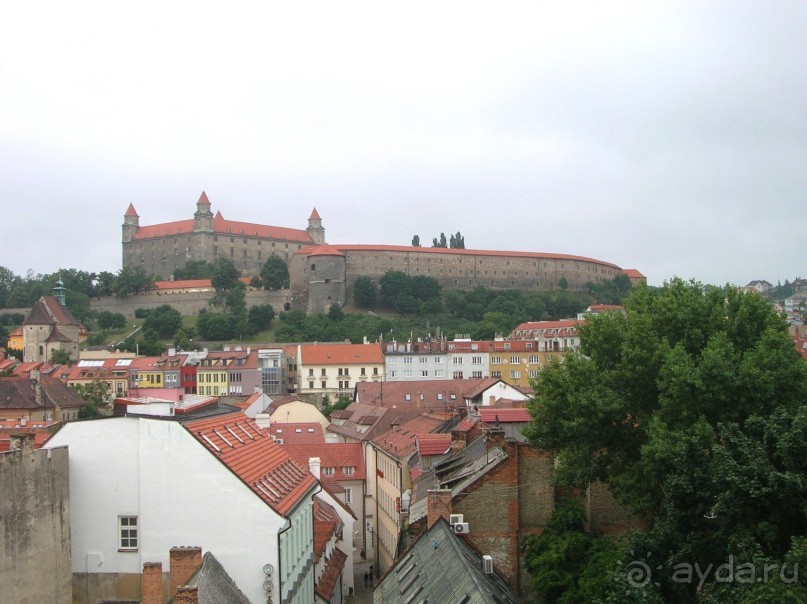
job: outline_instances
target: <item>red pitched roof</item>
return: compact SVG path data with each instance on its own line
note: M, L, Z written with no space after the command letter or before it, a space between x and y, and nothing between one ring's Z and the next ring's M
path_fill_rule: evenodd
M325 552L328 541L334 536L341 522L335 509L330 505L316 496L313 503L314 523L314 551L317 562Z
M421 456L441 455L450 450L452 440L450 434L441 433L439 434L423 434L416 437L418 452Z
M383 364L382 346L378 343L370 344L333 344L301 345L301 359L298 359L298 365L318 365Z
M314 208L309 218L309 220L318 220L320 219L320 215L318 213L316 208Z
M486 408L484 407L479 410L482 422L491 424L495 423L497 418L500 423L518 423L529 422L532 418L527 408Z
M138 215L132 203L130 203L125 213L125 216L138 216Z
M614 264L590 258L573 255L535 252L526 252L446 248L420 247L388 245L347 245L335 244L334 247L343 252L357 251L374 252L406 252L410 254L450 254L476 256L537 258L538 259L557 259L575 261L592 262L619 270L623 270ZM314 248L314 246L301 248L296 253L309 255Z
M321 424L317 422L303 423L283 423L273 422L268 429L271 434L275 435L278 439L282 439L284 447L288 445L306 445L309 449L312 445L325 444L324 432ZM307 466L307 461L303 465Z
M325 244L316 247L311 250L309 254L310 257L319 256L344 256L343 252L335 247L330 245Z
M328 560L326 568L315 588L315 593L327 602L332 601L333 593L343 569L347 556L342 550L335 548Z
M185 422L184 426L190 433L273 509L280 514L288 513L317 482L307 469L294 462L280 445L276 444L267 431L261 430L254 422L239 412Z
M374 445L391 455L400 458L406 457L415 451L416 445L416 436L436 432L443 424L443 420L421 415L386 432L373 439Z
M319 457L321 470L328 467L334 468L334 474L330 476L321 475L321 479L329 481L364 480L366 476L366 472L361 443L357 442L333 443L322 443L316 445L284 444L283 448L291 457L301 465L308 467L309 458ZM344 468L354 468L353 474L346 474Z
M207 193L203 191L200 196L197 202L197 205L203 205L201 204L210 205L210 202L206 194Z

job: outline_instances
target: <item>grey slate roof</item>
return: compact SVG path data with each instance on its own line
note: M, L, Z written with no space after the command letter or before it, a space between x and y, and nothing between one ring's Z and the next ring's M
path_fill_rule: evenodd
M208 551L204 554L201 565L188 581L186 585L197 588L198 604L249 604L249 600L233 581L212 553Z
M414 482L409 514L409 522L413 523L427 516L427 505L426 494L428 490L443 488L451 489L453 498L508 457L506 452L499 447L493 447L488 451L486 446L485 437L481 436L470 443L467 447L451 457L445 459L434 465L432 469L420 475Z
M415 542L400 560L388 571L374 591L374 603L379 604L411 604L425 601L442 603L461 602L468 604L497 603L504 604L521 602L516 595L497 573L486 574L483 570L482 557L464 542L460 536L454 534L449 524L441 518Z

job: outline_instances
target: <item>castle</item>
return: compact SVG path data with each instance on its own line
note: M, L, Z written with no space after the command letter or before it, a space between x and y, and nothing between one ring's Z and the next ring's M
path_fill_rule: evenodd
M446 289L473 289L480 286L501 289L517 289L556 288L564 281L571 290L582 290L588 282L600 283L626 273L634 282L645 279L636 269L624 270L614 264L580 256L531 252L494 251L385 245L330 245L325 243L325 230L317 210L313 208L306 230L226 220L219 211L214 216L208 196L202 192L192 219L140 227L139 217L131 203L127 209L122 227L123 267L140 267L158 279L166 279L190 260L212 262L221 257L230 259L244 276L259 275L262 266L273 252L288 262L290 277L290 304L292 308L310 312L324 312L334 303L343 304L348 300L355 279L363 276L378 280L389 270L401 271L412 276L422 275L434 278Z

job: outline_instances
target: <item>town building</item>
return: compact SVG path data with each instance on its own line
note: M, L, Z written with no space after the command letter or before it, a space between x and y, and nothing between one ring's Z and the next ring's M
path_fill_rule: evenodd
M70 359L77 360L79 356L79 345L85 340L88 335L84 327L73 315L65 303L64 289L59 281L54 291L55 296L43 296L35 303L23 322L23 360L29 362L51 362L54 353L58 351L67 354Z
M39 424L55 422L64 422L78 418L80 410L85 401L74 391L57 378L41 375L38 370L34 370L28 376L18 377L0 377L0 419L18 421L22 424Z
M297 361L298 388L297 394L311 400L320 401L325 397L352 396L355 384L367 382L380 382L383 374L384 362L380 343L367 343L365 344L302 344L298 346Z
M66 424L44 447L51 449L69 447L73 591L79 601L140 600L141 562L159 562L167 569L171 546L192 543L212 552L250 601L298 602L308 604L314 601L313 498L319 484L307 469L295 463L272 438L239 412L181 422L169 419L129 416Z

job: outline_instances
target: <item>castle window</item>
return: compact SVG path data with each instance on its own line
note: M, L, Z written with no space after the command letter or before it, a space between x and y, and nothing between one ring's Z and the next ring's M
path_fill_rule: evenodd
M312 272L316 270L315 265L316 264L311 264L311 270Z
M234 239L232 236L230 239L230 243L234 243Z

